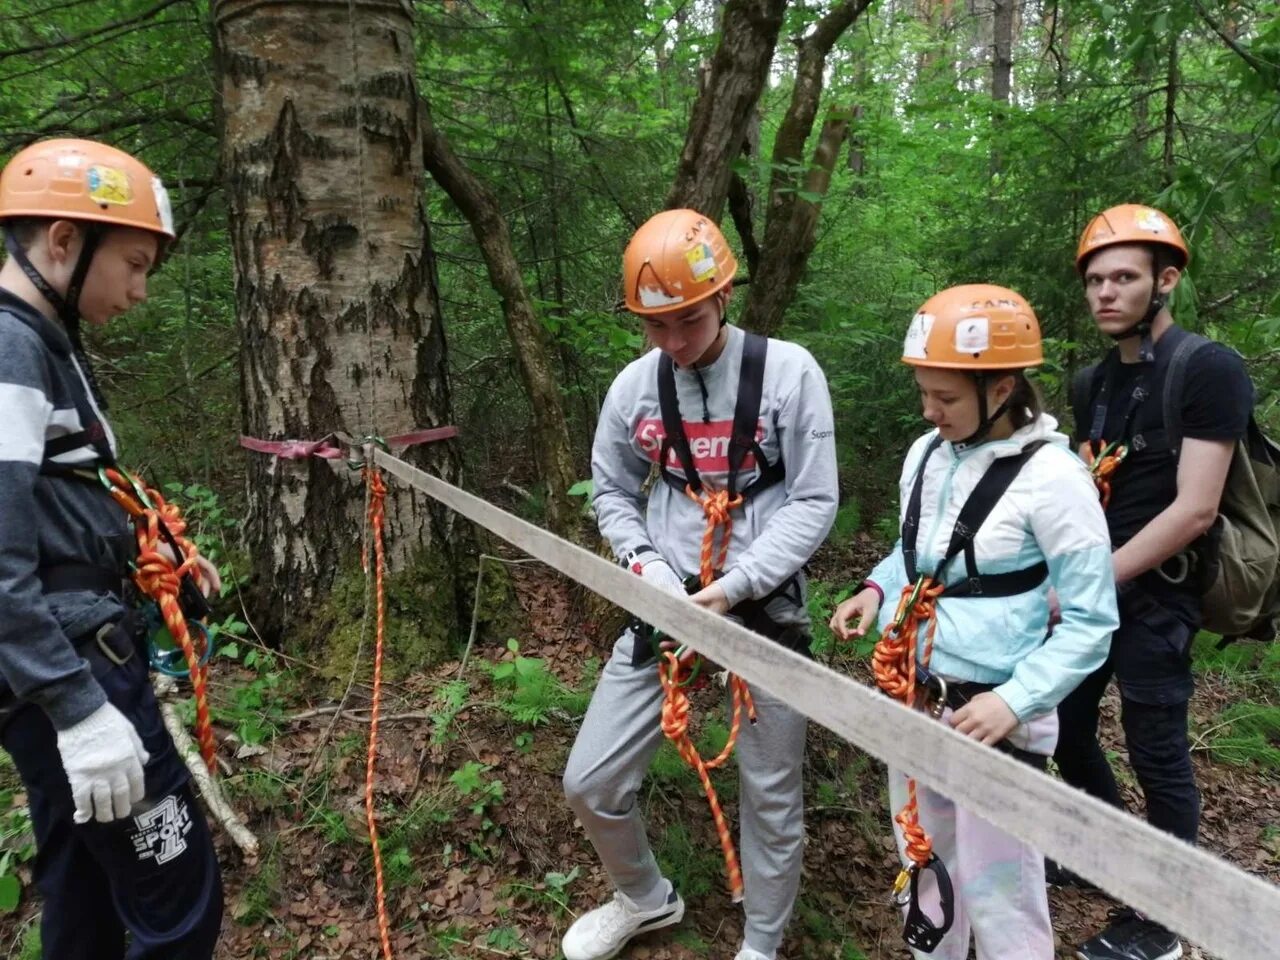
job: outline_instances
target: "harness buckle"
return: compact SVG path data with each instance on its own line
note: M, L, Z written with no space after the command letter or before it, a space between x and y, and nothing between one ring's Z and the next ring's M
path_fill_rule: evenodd
M122 655L111 642L111 637L117 633L118 622L109 622L100 627L95 636L95 643L100 653L116 666L122 666L129 662L134 654L134 649L131 643Z
M904 871L908 876L906 899L904 905L901 894L895 895L895 903L908 907L904 923L903 939L912 948L930 954L940 943L954 923L954 890L948 873L942 861L935 855L931 854L930 859L923 867L913 863ZM933 872L938 892L941 920L936 923L924 913L919 900L919 884L921 872ZM895 882L895 891L899 885Z

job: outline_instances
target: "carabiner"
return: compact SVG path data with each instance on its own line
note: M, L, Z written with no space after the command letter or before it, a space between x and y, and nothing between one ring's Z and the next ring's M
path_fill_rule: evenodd
M912 948L930 954L950 930L954 921L954 890L948 873L942 861L932 853L929 860L923 867L913 863L905 871L909 877L909 888L905 903L907 910L903 931L903 939ZM940 923L936 923L924 913L919 900L919 888L920 874L927 870L934 874L942 915ZM895 898L895 903L902 905L903 901L899 893Z
M928 577L923 574L918 578L911 591L900 603L892 629L901 629L910 615L924 590Z

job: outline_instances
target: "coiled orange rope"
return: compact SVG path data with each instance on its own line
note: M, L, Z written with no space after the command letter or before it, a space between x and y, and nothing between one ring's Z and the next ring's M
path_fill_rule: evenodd
M376 596L376 632L373 683L369 735L366 765L365 810L374 863L377 918L382 952L385 960L391 960L390 928L386 905L382 860L375 814L374 790L377 742L380 712L382 668L385 633L385 601L384 588L385 554L383 532L386 487L380 473L373 464L365 464L364 475L367 486L367 519L373 543L374 561L374 580ZM369 570L368 555L363 558L367 577Z
M935 602L945 587L941 584L935 584L926 576L915 584L908 585L902 592L893 624L882 635L873 652L873 672L880 688L909 707L916 706L916 660L928 667L936 625ZM907 778L908 799L902 810L894 818L903 831L906 855L918 869L927 866L932 856L932 840L920 824L915 779ZM901 893L910 875L904 869L895 885L895 894ZM924 639L923 650L920 650L919 625L926 618L929 622Z
M659 664L659 675L665 694L662 709L662 729L686 763L695 770L704 788L725 859L729 890L734 903L743 898L743 879L730 829L708 772L723 765L731 755L741 728L741 719L744 707L751 723L756 723L754 704L747 684L739 676L731 675L732 714L728 739L720 754L710 761L703 760L689 735L690 704L686 685L692 671L689 666L682 665L677 651L666 650ZM716 572L726 561L733 525L731 511L743 503L741 494L731 497L726 490L708 491L700 495L687 486L686 494L702 508L707 521L701 548L699 580L704 588L714 583ZM720 536L718 555L716 548L717 532Z
M1104 443L1099 454L1095 456L1091 446L1086 448L1086 463L1098 489L1103 509L1107 509L1111 496L1112 488L1111 477L1128 454L1128 446L1118 443L1108 444Z
M156 490L146 487L137 477L113 468L104 468L100 473L111 495L134 519L138 553L133 580L140 591L157 604L166 627L186 658L196 706L196 737L202 757L210 773L217 773L216 746L213 737L207 698L207 664L203 647L208 642L203 635L193 638L179 601L183 576L190 575L198 585L203 579L197 563L199 554L195 544L185 535L186 523L176 505L167 502ZM181 554L180 558L172 558L160 548L165 545L160 524L168 529Z

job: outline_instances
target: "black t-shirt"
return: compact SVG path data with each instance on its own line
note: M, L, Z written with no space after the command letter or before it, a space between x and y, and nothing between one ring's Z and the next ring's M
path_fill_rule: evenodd
M1183 438L1210 440L1235 440L1244 437L1253 407L1253 388L1240 355L1214 342L1193 352L1187 361L1181 410ZM1114 547L1126 542L1173 502L1177 494L1177 460L1162 443L1158 449L1132 450L1111 477L1112 491L1106 515ZM1164 430L1163 375L1158 383L1154 364L1121 363L1115 352L1103 361L1103 377L1108 363L1113 365L1103 439L1127 442L1137 433L1152 435ZM1140 378L1148 396L1136 409L1126 429L1125 420L1130 410L1134 387ZM1077 443L1088 439L1090 421L1077 422Z

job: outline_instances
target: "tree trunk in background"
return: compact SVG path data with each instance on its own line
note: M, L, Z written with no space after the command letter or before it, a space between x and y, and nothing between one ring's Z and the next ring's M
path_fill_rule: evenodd
M1007 106L1010 101L1013 60L1012 52L1015 0L993 0L993 46L991 63L992 75L991 93L993 100L1000 104Z
M777 133L772 158L773 167L761 259L753 275L740 325L767 336L777 331L793 296L815 242L815 229L840 146L847 131L850 111L834 111L824 124L810 167L803 169L804 154L821 98L826 57L837 40L869 5L870 0L845 0L833 6L800 43L791 103Z
M445 344L423 195L424 180L410 8L397 0L352 0L352 5L218 0L213 8L222 108L222 149L236 277L237 314L241 335L243 425L246 435L268 438L320 438L333 431L385 436L452 422ZM317 630L316 611L331 597L341 570L357 572L364 493L357 474L327 460L286 461L250 453L248 459L249 529L257 585L270 600L257 614L269 637ZM415 597L414 619L430 641L458 636L459 599L471 584L454 584L471 538L470 528L434 502L392 482L386 508L387 543L393 571L411 560L429 598ZM405 458L457 483L461 464L455 442L411 448Z
M694 104L674 182L666 200L666 208L690 207L718 222L722 218L735 159L739 154L753 112L765 86L787 0L730 0L725 4L719 41L706 84Z
M1177 55L1179 34L1175 30L1170 36L1167 64L1162 159L1162 179L1165 187L1171 186L1174 180L1174 144L1176 129L1176 106L1179 81L1178 59Z
M490 281L502 300L503 314L531 409L533 422L532 450L547 488L547 522L560 535L576 534L578 510L567 492L574 482L575 468L559 385L550 356L545 332L538 319L524 283L508 227L496 198L456 155L446 137L435 127L425 102L422 119L425 162L434 179L442 186L469 222L486 264Z

